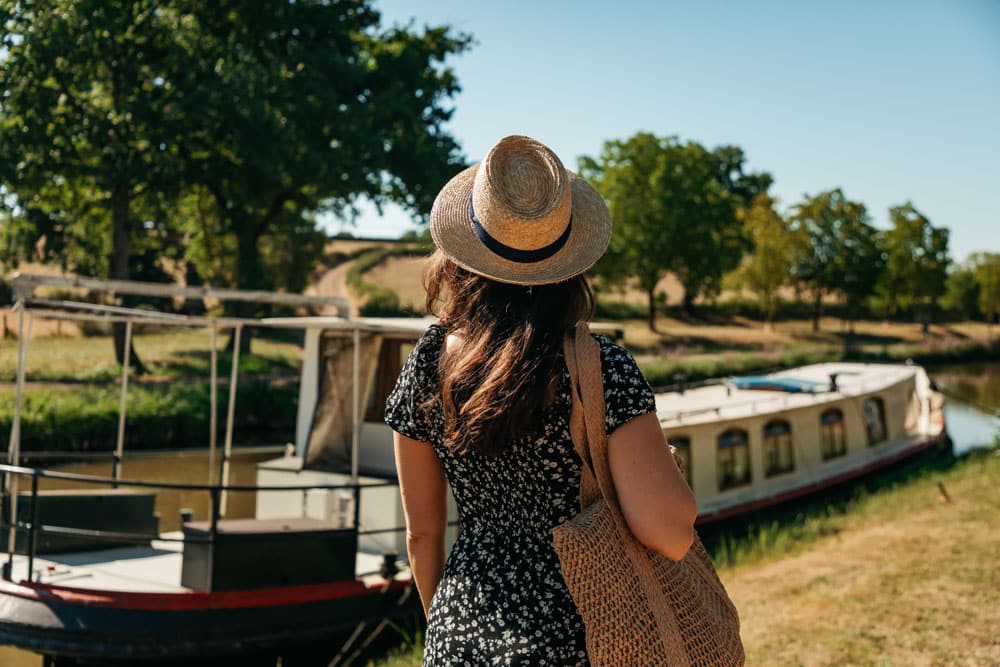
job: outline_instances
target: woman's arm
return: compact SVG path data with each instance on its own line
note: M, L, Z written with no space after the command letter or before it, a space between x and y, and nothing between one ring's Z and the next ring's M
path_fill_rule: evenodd
M693 526L698 511L695 498L672 458L655 413L648 413L636 417L624 423L612 432L608 440L609 465L618 499L627 524L639 542L673 560L682 560L693 542Z
M429 612L430 602L442 576L445 559L444 539L447 522L447 482L439 460L431 445L394 432L395 459L407 530L407 548L411 570L426 614Z

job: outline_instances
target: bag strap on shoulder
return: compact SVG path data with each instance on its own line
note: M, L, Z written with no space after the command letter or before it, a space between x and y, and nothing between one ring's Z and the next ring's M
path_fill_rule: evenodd
M622 519L608 461L608 445L606 431L606 409L601 359L600 345L593 337L586 322L580 322L566 339L564 347L567 366L570 374L573 398L570 429L574 444L583 462L584 469L581 481L581 506L587 506L599 493L615 508L615 514Z

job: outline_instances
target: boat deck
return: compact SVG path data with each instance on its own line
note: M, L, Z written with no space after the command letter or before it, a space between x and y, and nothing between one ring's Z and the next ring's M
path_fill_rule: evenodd
M725 383L696 387L682 391L656 393L657 414L664 427L747 417L754 414L780 411L829 402L878 390L910 378L918 371L917 367L899 364L821 363L769 374L767 379L799 381L823 387L817 391L792 392L773 389L744 389ZM837 374L837 391L829 391L830 374Z
M183 593L191 590L180 585L183 553L183 543L172 541L156 540L147 546L129 546L90 551L36 556L33 568L35 572L34 580L39 583L105 591L122 591L152 593ZM383 581L378 571L382 563L382 555L358 552L355 567L356 575L368 585ZM28 578L28 560L26 556L14 556L13 581L22 581ZM182 539L182 532L162 534L167 540ZM403 577L410 576L405 563L399 562Z

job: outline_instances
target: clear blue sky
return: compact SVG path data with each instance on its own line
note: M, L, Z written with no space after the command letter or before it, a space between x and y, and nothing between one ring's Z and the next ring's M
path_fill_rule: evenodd
M623 138L641 130L695 140L709 146L730 143L744 147L752 168L770 171L776 177L773 191L787 208L803 195L839 186L852 198L866 203L877 227L888 226L888 207L909 199L936 224L950 227L952 256L960 261L976 250L1000 250L1000 1L895 2L593 2L506 2L377 0L385 23L449 24L474 36L475 48L451 61L463 88L450 127L471 161L478 161L499 137L513 133L529 134L550 145L573 170L580 155L597 155L606 139ZM367 208L353 231L362 236L396 236L415 225L402 211L390 208L382 218Z

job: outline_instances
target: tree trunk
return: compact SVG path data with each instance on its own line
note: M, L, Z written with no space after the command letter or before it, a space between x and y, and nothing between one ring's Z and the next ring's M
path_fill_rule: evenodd
M258 231L259 225L245 223L232 225L237 231L237 287L241 289L254 290L267 289L260 263L259 242L260 235ZM236 302L233 306L233 313L237 316L243 318L251 318L255 316L256 305L251 302ZM252 335L250 329L245 328L242 332L240 350L241 354L250 353ZM235 337L232 333L226 346L227 350L232 351Z
M655 297L655 286L652 288L647 290L648 306L648 324L650 331L655 332L657 331L656 326Z
M112 219L113 231L111 261L111 279L124 280L129 279L129 267L128 263L130 250L129 217L129 194L130 184L127 176L121 173L112 190ZM126 323L113 323L112 328L116 361L120 365L124 364L125 354ZM137 374L146 374L147 370L135 350L133 342L130 346L130 367L134 368Z
M695 294L693 290L685 286L684 289L684 294L682 302L682 308L686 317L691 317L694 313L694 298Z
M771 332L773 329L772 323L774 306L773 302L774 300L772 295L769 294L764 297L764 331Z
M814 332L818 332L820 329L820 321L822 302L822 296L823 294L821 289L814 289L813 310L813 324L812 328Z

